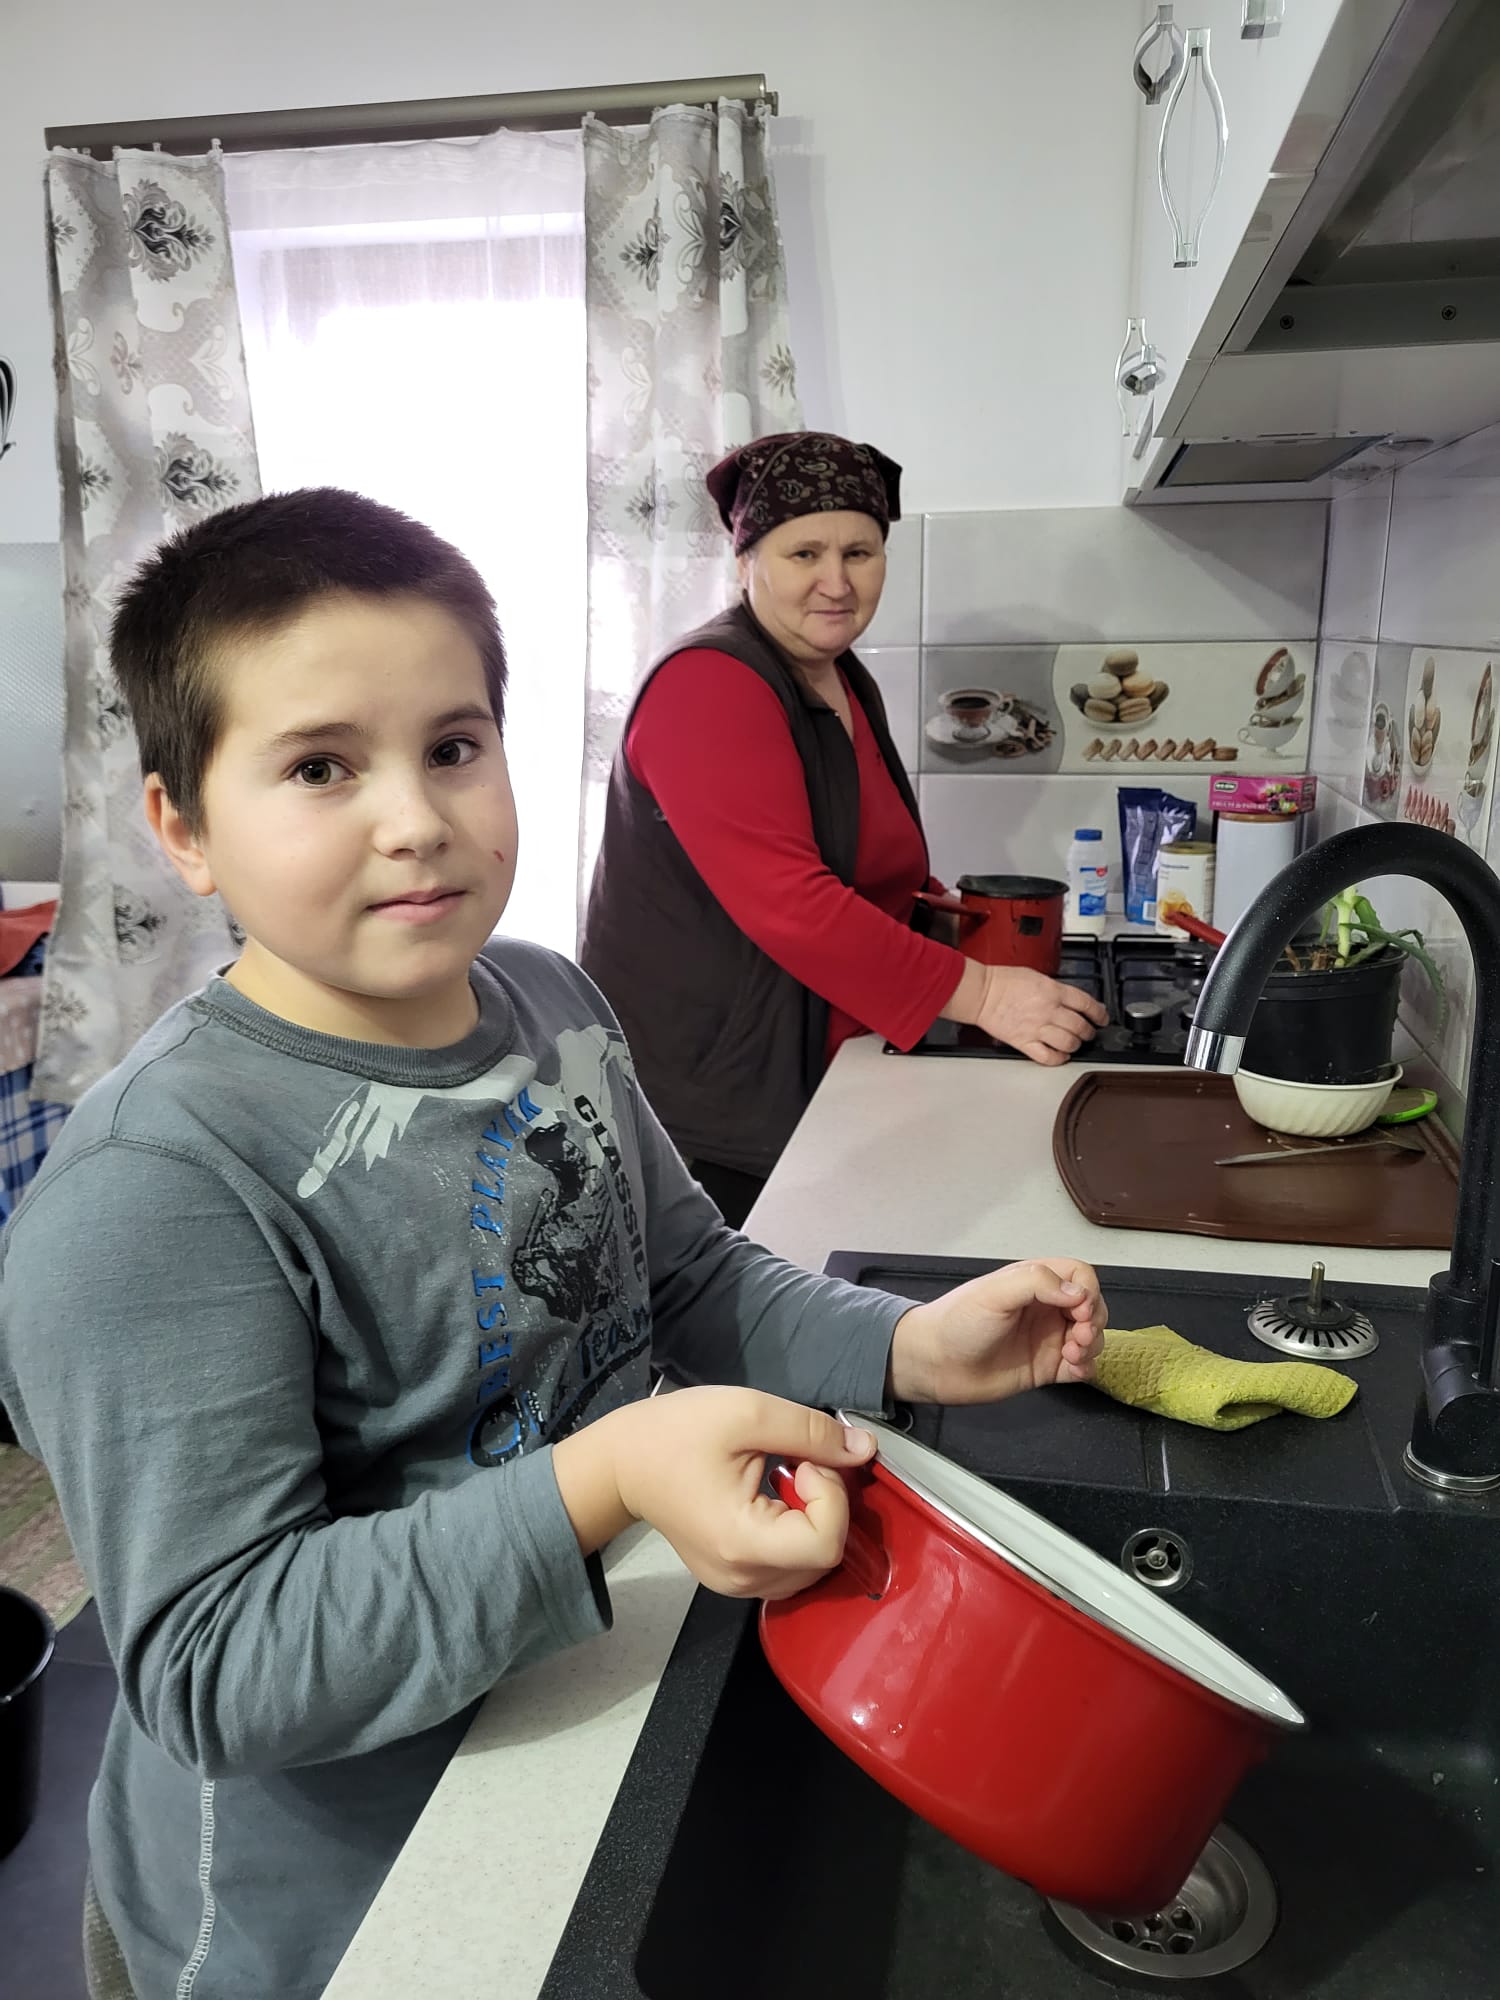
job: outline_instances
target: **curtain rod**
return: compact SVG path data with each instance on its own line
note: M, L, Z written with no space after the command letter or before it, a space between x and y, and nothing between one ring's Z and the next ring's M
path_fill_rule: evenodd
M383 103L300 108L199 117L46 128L45 144L108 158L116 147L191 152L206 150L215 140L227 151L385 142L479 135L501 126L536 130L569 129L590 114L609 123L641 122L656 110L670 104L708 105L723 99L765 102L774 116L779 102L761 74Z

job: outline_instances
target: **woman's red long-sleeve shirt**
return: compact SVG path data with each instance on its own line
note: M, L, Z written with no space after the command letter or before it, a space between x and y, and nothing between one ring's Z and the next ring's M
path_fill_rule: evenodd
M909 929L913 895L928 885L922 837L887 768L860 703L850 696L860 793L860 815L854 884L846 885L829 869L816 847L804 773L777 696L762 679L728 654L702 648L677 655L658 671L638 706L626 740L626 756L635 778L649 790L704 882L731 918L770 958L829 1003L828 1057L850 1036L873 1030L904 1049L920 1040L954 992L965 965L959 952Z

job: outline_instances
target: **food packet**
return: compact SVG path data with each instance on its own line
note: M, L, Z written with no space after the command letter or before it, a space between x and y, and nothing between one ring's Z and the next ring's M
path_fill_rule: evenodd
M1154 926L1157 913L1157 865L1161 846L1195 838L1197 811L1194 804L1153 787L1120 787L1119 808L1125 917L1132 923Z

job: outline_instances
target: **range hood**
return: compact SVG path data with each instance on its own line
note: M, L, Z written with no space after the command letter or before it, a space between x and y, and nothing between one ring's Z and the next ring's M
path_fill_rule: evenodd
M1386 0L1384 29L1368 65L1348 73L1348 42L1334 36L1292 122L1293 135L1321 127L1329 136L1309 175L1273 172L1212 307L1137 450L1138 501L1207 497L1211 489L1280 488L1303 495L1326 488L1329 474L1396 464L1500 420L1500 0ZM1344 0L1367 27L1380 0Z

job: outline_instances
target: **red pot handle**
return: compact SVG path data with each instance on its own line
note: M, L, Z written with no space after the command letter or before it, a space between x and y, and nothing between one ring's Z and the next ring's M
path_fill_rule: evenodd
M912 893L915 901L925 904L932 908L968 921L977 927L989 922L989 913L975 909L950 896L940 896L927 891L917 891Z
M851 1514L841 1565L869 1598L879 1598L890 1585L890 1562L886 1551L854 1521ZM806 1504L795 1488L795 1465L781 1460L770 1468L769 1480L777 1496L786 1506L806 1512Z
M1165 921L1200 941L1216 947L1223 945L1226 940L1226 933L1185 912L1174 910L1166 914Z

